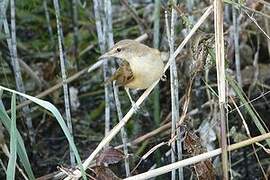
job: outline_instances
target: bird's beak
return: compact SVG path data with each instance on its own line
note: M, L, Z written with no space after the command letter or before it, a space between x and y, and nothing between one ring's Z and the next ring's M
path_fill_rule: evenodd
M110 52L107 52L98 58L99 60L104 59L111 58L115 56L109 51Z

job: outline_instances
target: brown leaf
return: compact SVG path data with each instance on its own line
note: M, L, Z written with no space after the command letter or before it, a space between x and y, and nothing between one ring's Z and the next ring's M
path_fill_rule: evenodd
M202 147L200 139L195 133L188 129L186 132L184 143L184 149L188 152L189 156L195 156L201 154L205 152L205 149ZM200 180L213 180L215 179L215 175L214 168L212 164L211 159L207 159L205 160L197 163L193 166L197 177Z
M122 151L115 149L113 147L109 147L106 149L100 154L99 155L96 160L97 165L102 165L106 164L110 165L111 164L115 164L117 163L125 157Z
M111 171L108 167L102 166L95 166L93 169L96 175L96 180L121 180L121 178L117 177L112 170Z

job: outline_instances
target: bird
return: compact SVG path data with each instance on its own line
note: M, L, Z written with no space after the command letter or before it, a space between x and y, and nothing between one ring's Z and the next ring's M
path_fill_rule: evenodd
M137 110L139 110L132 98L129 92L129 89L134 89L141 90L146 89L152 85L156 81L160 79L163 75L164 65L160 51L158 49L152 48L146 45L134 40L126 39L118 42L107 52L100 56L99 59L110 59L117 58L123 62L120 66L106 82L115 82L116 85L120 86L124 86L126 92L133 107Z

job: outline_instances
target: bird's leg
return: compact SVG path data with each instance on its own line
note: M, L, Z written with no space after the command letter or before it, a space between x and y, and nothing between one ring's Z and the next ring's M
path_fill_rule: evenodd
M134 110L136 113L139 109L139 108L133 100L130 94L129 89L130 88L125 87L125 90L128 96L133 108L134 108Z

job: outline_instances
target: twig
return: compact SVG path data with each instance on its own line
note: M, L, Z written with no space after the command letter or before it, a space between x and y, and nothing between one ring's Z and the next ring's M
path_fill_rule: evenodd
M264 35L270 40L270 37L262 28L257 22L255 18L251 16L244 10L244 11L248 17L249 17L252 22L253 20L253 22Z
M127 178L124 180L136 180L147 179L161 175L171 171L180 167L184 167L189 165L194 164L201 161L214 157L222 153L222 148L218 148L218 149L213 150L206 153L201 154L190 158L185 159L181 161L168 165L152 170L149 171L145 173L142 173L138 175ZM238 143L233 144L228 146L228 151L232 151L255 143L261 141L265 140L270 138L270 133L267 133Z
M128 146L134 146L149 139L154 136L163 132L171 128L171 122L167 122L169 123L164 124L158 128L137 138L132 141L128 143ZM198 107L192 110L187 113L185 113L185 116L191 116L197 114L199 111L199 109L204 108L209 106L214 102L210 101L208 101L202 105L200 106L202 107ZM171 111L167 116L164 121L169 117L171 116ZM119 145L114 148L120 148L124 145Z
M45 84L43 85L41 80L31 68L25 63L22 59L18 58L19 63L22 68L27 72L27 75L28 73L31 78L32 76L32 78L35 82L37 86L38 86L41 91L42 87L46 87L48 85L45 81Z
M242 8L248 10L252 12L260 15L264 17L269 19L270 17L270 15L264 13L260 11L258 11L243 5L241 5Z
M168 145L168 142L164 143L166 142L162 142L158 144L153 147L147 152L143 155L135 167L132 171L131 173L133 173L138 167L141 163L143 161L147 159L147 157L148 157L159 148L162 146L167 145Z
M4 143L0 145L1 148L4 154L9 158L10 158L10 153L6 144L7 143ZM16 167L22 176L25 180L29 180L28 179L26 175L23 170L24 169L21 169L19 165L17 164L19 163L16 163Z
M54 0L54 5L56 18L57 26L58 42L60 57L60 62L61 70L63 85L64 95L65 109L67 125L69 129L69 131L73 139L73 134L71 116L70 101L68 89L67 78L66 74L65 65L66 58L63 51L64 45L62 26L60 20L60 13L59 4L58 0ZM75 165L75 156L70 146L70 158L71 166L74 167Z
M86 169L96 156L103 148L106 144L112 140L115 136L128 121L130 118L134 113L134 109L132 107L128 112L123 118L110 132L99 144L96 148L91 154L84 162L83 165L84 169ZM192 36L201 25L211 13L212 11L213 6L209 6L206 11L201 17L191 30L190 32L176 50L173 57L170 58L166 65L164 69L164 73L166 71L172 62L172 58L177 56L184 47L188 41L189 41ZM144 92L136 102L136 105L139 106L148 96L159 81L158 79L156 82L155 82L147 89ZM76 177L80 177L82 173L78 170L76 170L72 173L76 174ZM69 175L66 179L65 177L66 180L71 178Z
M132 7L130 6L127 0L120 0L121 3L125 5L131 14L135 21L136 21L140 28L141 33L145 32L147 30L147 26L145 22L138 16L136 10Z

